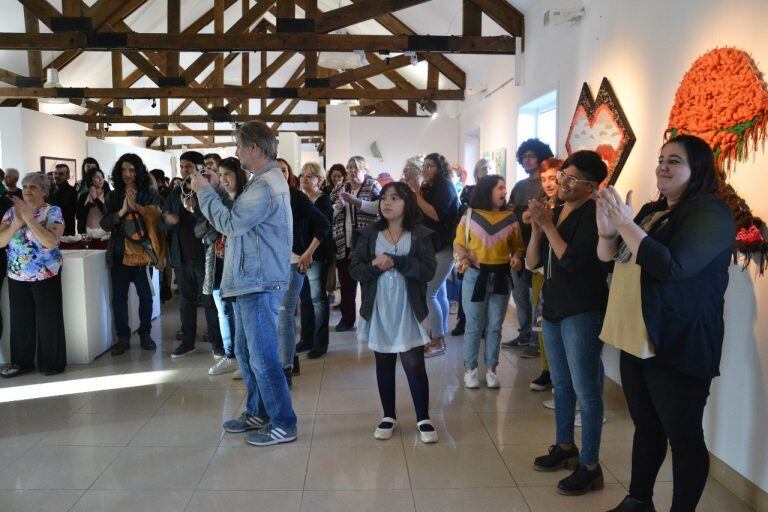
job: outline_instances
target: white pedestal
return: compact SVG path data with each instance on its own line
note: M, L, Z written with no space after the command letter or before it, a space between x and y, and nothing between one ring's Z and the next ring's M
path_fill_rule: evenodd
M111 284L106 261L106 252L102 250L64 250L63 254L62 279L63 312L67 347L67 364L87 364L109 348L113 342L113 327L111 307ZM0 310L3 316L3 330L0 342L0 363L10 363L10 323L15 320L10 317L8 300L7 284L0 294ZM138 299L135 289L131 286L128 303L131 329L135 330L139 327L138 314ZM160 314L159 287L159 272L155 270L152 281L153 293L153 319ZM24 321L34 321L34 319L24 319Z

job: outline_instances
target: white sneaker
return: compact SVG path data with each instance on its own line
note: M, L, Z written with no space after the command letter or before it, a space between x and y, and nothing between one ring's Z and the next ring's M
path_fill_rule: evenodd
M480 384L477 375L477 368L475 368L470 370L466 370L464 376L464 384L467 389L476 389L480 387Z
M500 383L498 378L496 374L493 370L489 368L486 373L486 384L488 388L492 389L496 389L500 387Z
M555 409L555 403L554 399L550 399L552 400L546 400L542 402L542 404L545 408L553 410ZM580 411L580 406L578 402L577 403L575 409L577 412Z
M581 413L577 413L575 419L575 426L581 428L582 426L582 420ZM604 415L603 420L603 424L607 423L607 419Z
M384 417L379 424L376 429L374 433L374 438L380 440L389 440L392 436L395 429L397 425L397 420L389 417Z
M431 420L427 419L421 421L416 424L418 429L421 442L428 444L433 444L438 442L438 435Z
M241 370L238 366L234 373L232 377L233 380L242 380L242 374Z
M239 369L238 363L236 359L232 358L225 357L216 361L216 362L208 371L208 375L218 375L226 373L233 372Z

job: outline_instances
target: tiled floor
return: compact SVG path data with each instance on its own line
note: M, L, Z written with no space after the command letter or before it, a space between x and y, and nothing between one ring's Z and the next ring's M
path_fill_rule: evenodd
M207 370L212 361L206 344L200 344L198 354L175 362L169 359L178 322L177 306L171 303L153 327L161 349L155 354L144 353L135 345L128 355L114 358L106 354L89 366L72 366L56 379L32 375L0 382L0 400L5 401L18 391L33 392L42 398L0 403L0 509L4 511L94 511L189 512L247 510L291 512L388 511L448 512L473 510L487 512L606 511L626 495L632 428L621 396L606 396L607 418L602 449L606 489L581 497L562 497L552 486L567 473L541 474L532 470L532 458L545 452L554 435L554 414L540 406L548 394L528 391L528 382L540 372L540 361L518 359L519 353L503 351L499 372L502 389L465 390L461 385L462 365L460 339L450 339L448 354L428 361L432 415L441 437L438 445L423 446L416 437L414 414L404 375L398 369L398 409L402 427L389 442L375 441L371 435L380 415L372 354L349 333L333 335L329 355L318 361L302 360L302 373L294 380L293 402L299 418L299 442L279 447L257 448L244 444L242 435L224 435L220 423L241 413L245 394L241 383L228 376L208 377ZM751 509L716 482L709 481L699 511L737 512ZM671 467L668 460L661 470L655 498L658 511L669 510L671 498ZM505 340L515 329L505 325Z

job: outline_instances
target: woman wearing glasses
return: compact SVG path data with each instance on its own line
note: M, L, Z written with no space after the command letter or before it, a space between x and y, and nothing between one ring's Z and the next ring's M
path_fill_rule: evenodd
M536 458L534 465L538 471L553 471L563 468L576 469L573 473L559 482L557 492L567 495L577 495L603 488L603 475L598 461L603 417L603 369L601 361L602 343L599 338L608 297L607 268L597 257L598 230L595 218L596 206L592 196L607 175L607 168L599 155L592 151L577 151L567 159L558 173L558 196L564 203L551 210L542 199L529 202L532 233L525 260L529 268L544 267L542 324L545 346L555 393L556 441L546 455ZM581 406L582 422L582 453L574 444L574 432L576 399Z

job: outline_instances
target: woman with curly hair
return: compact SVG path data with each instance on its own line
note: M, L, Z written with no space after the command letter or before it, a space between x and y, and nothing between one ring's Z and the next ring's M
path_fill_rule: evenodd
M427 287L427 302L429 313L430 335L431 341L425 352L425 357L432 357L446 353L444 338L448 331L447 321L449 314L449 306L445 282L453 267L453 252L452 243L455 236L458 212L460 206L457 192L451 180L452 171L448 162L444 156L437 153L431 153L424 158L423 173L423 183L419 186L412 185L412 189L416 195L417 203L424 216L423 225L434 232L435 256L437 263L435 274Z

